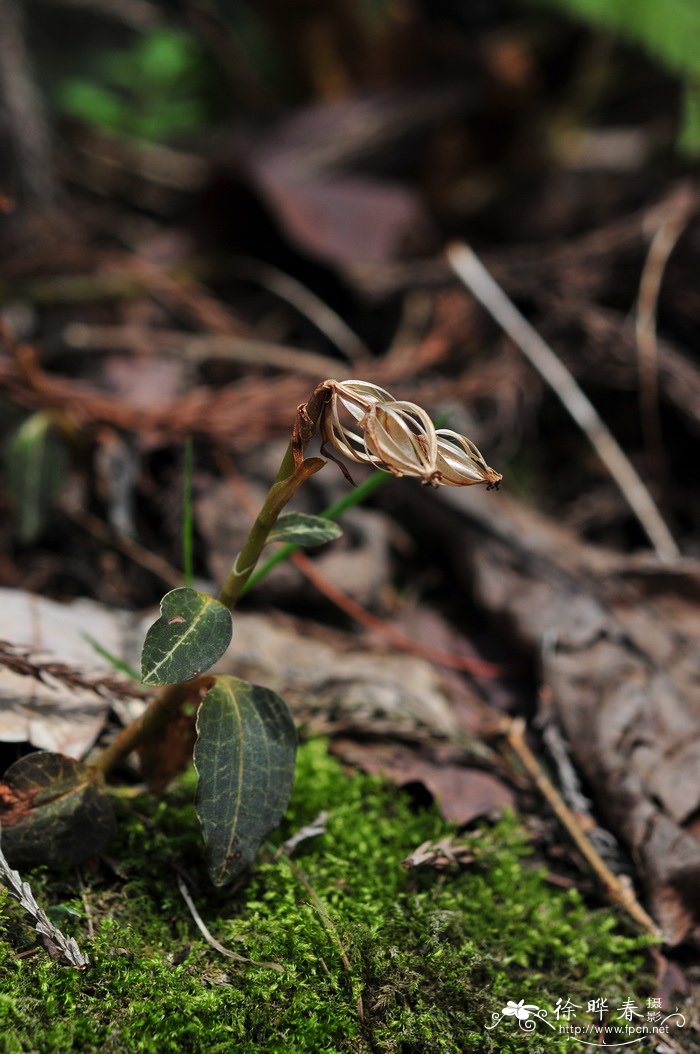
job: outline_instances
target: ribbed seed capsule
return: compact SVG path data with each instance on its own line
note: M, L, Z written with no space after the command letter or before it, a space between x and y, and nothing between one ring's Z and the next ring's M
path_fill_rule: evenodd
M376 385L360 380L336 381L325 381L321 388L330 393L321 415L319 424L322 441L350 460L373 465L397 476L411 476L428 485L465 486L484 483L496 486L503 477L488 466L476 446L466 437L449 429L436 430L426 411L414 403L393 399L390 393ZM345 424L341 416L351 418L352 425Z
M339 452L353 461L380 465L380 460L370 454L366 448L364 437L343 423L340 415L341 407L350 414L355 421L360 422L371 407L381 402L390 402L393 398L387 391L368 382L353 380L341 382L329 382L331 395L321 422L321 435L324 442L330 444Z
M437 443L437 468L440 483L447 486L465 486L484 483L495 486L503 477L489 467L478 449L468 438L449 429L440 429L436 431Z
M436 473L437 441L435 430L428 414L420 407L413 403L402 401L391 401L372 405L360 423L364 431L365 446L369 453L375 456L381 464L396 476L408 476L419 478L423 483L437 485Z

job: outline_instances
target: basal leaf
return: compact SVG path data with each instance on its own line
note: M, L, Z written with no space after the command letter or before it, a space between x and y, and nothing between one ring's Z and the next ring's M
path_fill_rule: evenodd
M230 676L219 676L200 706L197 721L198 737L193 757L199 777L196 806L202 828L212 880L217 885L223 885L251 863L263 838L279 823L288 803L293 779L296 742L294 723L287 704L273 691Z
M335 522L320 516L309 515L297 512L291 512L280 515L268 537L268 542L279 542L290 543L304 547L312 547L321 545L338 538L342 535L342 528Z
M161 617L148 629L142 653L142 682L151 685L165 685L183 682L209 669L226 651L232 636L232 616L225 606L210 596L187 587L179 587L167 593L161 601Z
M110 840L114 832L115 823L111 803L104 789L101 773L66 755L40 751L26 755L11 765L0 785L0 823L3 851L13 866L24 866L42 863L57 867L71 866L100 851Z
M6 471L8 488L16 504L16 529L19 540L24 544L30 544L40 536L46 526L49 514L54 501L64 484L69 465L67 450L48 413L40 412L32 415L21 425L10 442L6 453Z

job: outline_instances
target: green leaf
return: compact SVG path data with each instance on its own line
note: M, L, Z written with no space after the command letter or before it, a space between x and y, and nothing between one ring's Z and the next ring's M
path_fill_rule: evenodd
M69 466L69 457L65 446L53 424L50 414L42 412L32 415L22 424L10 442L7 452L6 467L8 488L17 505L17 535L22 544L32 544L45 528L53 502L64 485Z
M273 691L231 676L218 676L215 684L204 697L197 718L198 737L194 751L194 761L199 777L196 804L206 846L210 874L215 885L223 885L251 863L263 838L279 823L287 806L293 781L296 741L294 723L287 704Z
M684 86L684 94L683 117L679 146L688 156L697 157L700 153L700 78L697 74L687 80Z
M283 542L305 547L312 547L321 545L338 538L342 535L342 528L337 523L320 516L309 515L297 512L291 512L280 515L268 537L268 542Z
M226 651L232 636L232 616L225 606L210 596L187 587L179 587L167 593L161 601L161 616L148 630L142 652L142 682L149 685L165 685L183 682L209 669Z
M104 789L101 772L62 754L40 751L24 756L10 766L0 787L0 822L3 850L13 866L30 866L42 863L55 867L71 866L100 851L114 835L115 823L111 803Z
M590 23L614 29L643 46L671 69L683 74L700 71L700 49L697 44L700 37L700 6L692 0L604 0L547 0L551 5L559 7L572 15L578 15Z

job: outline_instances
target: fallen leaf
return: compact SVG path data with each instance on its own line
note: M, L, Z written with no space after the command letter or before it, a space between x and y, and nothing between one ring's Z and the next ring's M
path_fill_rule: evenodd
M20 757L5 773L0 796L0 824L4 851L12 866L44 864L54 867L69 867L101 850L109 841L114 833L115 821L110 800L103 788L102 774L71 758L55 753L40 751Z
M417 782L423 785L435 799L440 812L446 820L458 826L466 825L481 816L499 812L506 807L514 807L514 794L501 780L487 772L447 761L445 757L454 752L446 748L436 748L430 754L396 743L379 743L361 742L347 738L338 738L331 743L331 750L347 762L369 773L383 775L399 786Z
M625 844L638 865L651 910L670 944L687 940L700 929L700 834L696 820L700 812L700 693L700 564L690 560L661 564L651 555L628 557L581 542L575 534L503 494L495 502L477 493L466 498L455 493L436 496L447 512L439 521L454 561L456 577L468 585L484 608L500 621L513 646L536 655L551 702L547 719L559 722L575 765L583 775L603 819Z
M430 242L432 226L417 194L412 189L388 178L378 179L364 161L370 157L376 166L377 153L397 140L415 135L426 122L434 121L437 113L454 111L464 105L459 93L447 90L409 94L381 93L315 105L291 117L249 148L245 154L247 170L258 191L276 215L285 233L305 251L334 265L348 268L361 264L385 262L397 258L404 251Z
M109 664L88 644L83 635L88 629L108 651L120 656L125 654L130 616L88 601L77 601L70 605L58 604L19 590L0 589L0 643L0 657L0 742L28 742L38 748L75 757L82 757L93 744L105 724L111 706L116 702L126 706L139 700L142 695L137 685L118 678Z
M457 844L448 836L436 842L426 841L401 862L407 870L423 867L431 868L442 872L455 865L464 867L473 864L476 858L470 846Z

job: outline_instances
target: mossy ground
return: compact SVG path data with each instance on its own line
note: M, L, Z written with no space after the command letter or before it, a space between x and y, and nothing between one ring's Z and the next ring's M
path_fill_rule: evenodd
M541 1038L518 1033L512 1016L489 1033L492 1014L513 998L553 1009L558 997L583 1005L596 996L612 1000L649 994L643 948L649 941L632 934L624 921L608 909L587 909L577 891L555 891L528 859L526 839L513 817L473 834L477 867L451 874L406 872L400 861L422 842L450 831L433 808L415 812L406 796L371 777L346 774L319 740L301 746L293 802L276 844L325 809L331 812L327 834L300 845L292 865L266 849L252 878L233 891L214 891L203 869L190 775L164 800L143 798L121 805L120 835L112 855L121 878L104 865L82 872L83 894L76 873L59 879L39 870L29 877L42 902L81 912L72 930L93 962L86 974L57 966L42 951L21 959L17 954L35 943L18 907L0 892L0 1051L4 1054L179 1052L226 1052L440 1054L462 1052L571 1051L574 1043L547 1030ZM278 962L284 970L239 964L220 955L201 938L176 886L180 869L211 932L227 947L256 960ZM311 885L338 934L334 936L308 889ZM88 938L86 904L95 932ZM347 966L342 964L338 939L347 953ZM361 994L365 1020L357 1013Z

